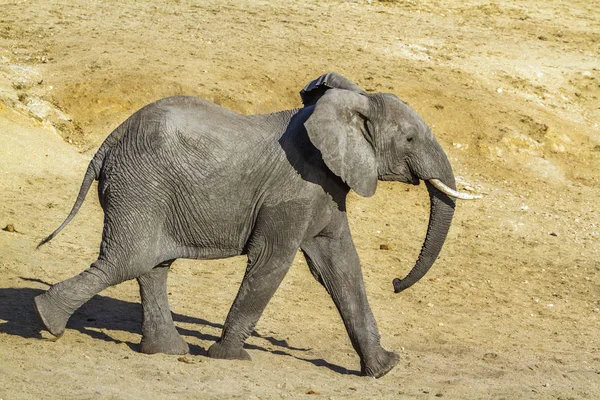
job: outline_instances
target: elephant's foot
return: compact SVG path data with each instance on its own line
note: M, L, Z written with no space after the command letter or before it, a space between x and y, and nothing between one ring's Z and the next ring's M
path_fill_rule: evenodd
M389 372L399 361L399 354L381 349L375 356L371 358L369 363L367 364L361 361L361 374L364 376L369 376L379 378L383 376Z
M250 361L251 358L247 351L241 347L234 347L225 345L220 342L216 342L208 348L208 356L212 358L219 359L229 359L246 360Z
M140 343L140 349L142 353L149 354L163 353L173 355L181 355L189 353L189 346L175 329L169 330L165 333L157 334L144 334Z
M34 306L37 314L44 326L50 333L58 338L63 335L68 320L71 314L58 307L53 300L49 298L48 292L47 292L34 298Z

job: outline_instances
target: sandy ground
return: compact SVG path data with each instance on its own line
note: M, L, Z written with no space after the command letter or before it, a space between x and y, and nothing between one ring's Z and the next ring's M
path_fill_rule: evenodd
M59 398L304 398L600 399L600 80L600 3L584 0L530 2L524 0L300 1L290 2L262 1L4 1L0 1L0 225L15 228L0 232L0 399ZM186 358L138 353L141 314L137 285L131 281L103 291L72 317L64 337L55 342L38 326L31 300L50 285L81 272L96 258L103 214L93 193L77 217L53 242L37 251L34 245L56 227L70 210L89 159L106 135L133 111L157 98L180 94L201 96L242 113L261 113L300 106L299 89L327 70L341 72L369 91L393 92L413 106L430 125L450 157L461 189L485 194L483 201L460 203L446 245L428 276L408 291L394 295L391 280L409 271L418 253L428 220L428 201L424 188L381 182L373 199L351 198L349 206L354 237L362 261L368 294L386 347L401 353L399 365L381 380L360 377L358 361L331 300L309 273L300 255L248 341L251 363L207 359L205 350L217 338L244 271L244 258L210 261L177 260L169 279L169 294L177 325L193 351Z

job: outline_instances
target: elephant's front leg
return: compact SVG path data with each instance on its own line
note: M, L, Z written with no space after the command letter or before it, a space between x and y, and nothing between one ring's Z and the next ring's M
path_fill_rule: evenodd
M248 254L248 263L246 272L237 295L226 319L220 340L215 343L209 348L208 355L213 358L251 360L250 356L243 348L243 344L253 331L258 320L289 269L298 250L298 247L282 245L275 245L272 237L254 239Z
M167 274L172 261L158 265L149 272L137 278L139 284L143 310L142 337L140 345L142 353L152 354L156 353L175 354L185 354L189 352L189 347L177 331L173 321L168 302L167 287Z
M342 318L351 341L361 360L361 374L380 378L391 370L399 360L398 354L387 351L381 347L377 325L367 300L360 263L351 236L346 219L341 225L325 235L316 237L308 241L301 246L310 269L314 276L326 289L332 298Z

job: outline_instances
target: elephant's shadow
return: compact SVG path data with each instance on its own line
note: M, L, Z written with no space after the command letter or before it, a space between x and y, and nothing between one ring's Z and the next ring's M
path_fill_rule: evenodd
M116 343L123 343L103 331L119 330L141 335L141 327L142 313L141 304L112 298L106 296L96 295L70 318L67 328L76 330L93 338ZM34 297L44 292L44 290L35 288L0 288L0 333L34 339L42 339L41 331L42 327L34 310L33 303ZM322 359L314 359L293 355L288 351L303 352L311 349L290 346L286 340L277 339L271 336L265 336L254 331L252 336L267 340L271 345L288 350L274 350L254 344L245 344L245 348L269 352L273 354L287 356L311 363L316 366L324 367L342 374L359 375L359 371L347 369L341 366L330 363ZM178 331L184 336L195 337L202 340L217 341L219 337L201 332L202 327L209 327L223 329L223 325L198 318L181 314L173 313L173 321L189 324L195 324L199 326L199 331L178 327ZM191 355L207 356L207 350L197 345L190 345L190 351ZM139 351L139 345L131 342L125 342L132 350ZM29 278L20 278L26 281L41 283L50 286L46 282Z

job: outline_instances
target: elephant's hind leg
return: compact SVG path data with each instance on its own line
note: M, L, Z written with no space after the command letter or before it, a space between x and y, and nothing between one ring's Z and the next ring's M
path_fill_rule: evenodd
M34 299L36 312L46 329L54 336L59 337L63 334L68 320L75 311L95 295L107 287L123 281L115 277L112 271L116 268L105 260L100 259L95 262L87 269L78 275L54 285L46 292L38 296Z
M54 285L46 292L35 298L35 308L46 329L55 336L60 337L64 332L68 320L75 311L94 296L106 288L140 276L148 272L157 264L156 255L146 249L145 245L129 232L128 247L111 244L117 242L105 240L107 229L105 225L100 256L88 269L73 277Z
M172 263L171 261L158 265L149 272L137 278L140 288L143 310L142 337L140 345L142 352L148 354L160 353L171 354L185 354L189 352L189 347L178 332L174 324L168 302L167 287L167 278L169 267Z

